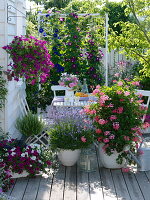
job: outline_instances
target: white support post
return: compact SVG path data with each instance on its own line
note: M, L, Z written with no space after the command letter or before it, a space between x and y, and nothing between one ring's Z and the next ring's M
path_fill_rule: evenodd
M109 18L108 17L108 13L106 13L105 16L106 16L105 23L105 85L108 86L108 22Z

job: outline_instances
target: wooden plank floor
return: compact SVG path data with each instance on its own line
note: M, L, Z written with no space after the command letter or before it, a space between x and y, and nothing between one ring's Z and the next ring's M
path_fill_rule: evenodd
M120 169L116 170L105 169L100 166L100 162L97 161L97 170L94 172L88 173L81 171L77 165L72 167L68 167L60 166L58 172L54 175L47 177L38 176L34 178L22 178L16 179L14 187L7 193L14 197L18 200L150 200L150 172L135 172L123 173Z

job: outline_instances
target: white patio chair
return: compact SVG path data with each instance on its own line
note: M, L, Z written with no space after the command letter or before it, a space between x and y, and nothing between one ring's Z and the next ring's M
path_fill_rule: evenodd
M138 94L142 94L143 97L147 97L145 98L144 99L144 103L142 103L142 105L148 108L150 104L150 91L146 90L137 90L136 94L137 93ZM150 133L150 128L146 128L148 129L142 129L142 132L143 134ZM147 110L146 112L143 116L142 121L143 123L145 121Z
M54 85L50 87L52 88L51 89L54 93L54 99L56 97L60 97L58 96L57 96L57 92L60 91L65 91L66 89L66 87L58 85Z
M138 94L142 94L143 97L146 97L146 99L144 99L145 101L146 102L142 103L142 105L148 108L150 103L150 91L146 90L137 90L136 94L137 93ZM145 120L146 114L145 114L142 119L143 123ZM146 111L146 113L147 113L147 112Z

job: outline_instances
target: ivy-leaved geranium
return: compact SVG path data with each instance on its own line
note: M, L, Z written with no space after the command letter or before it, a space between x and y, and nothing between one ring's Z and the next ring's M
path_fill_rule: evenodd
M142 101L141 98L141 94L137 95L135 89L136 82L120 80L110 87L104 86L100 87L99 85L93 92L93 93L98 99L97 103L89 105L84 108L85 113L92 118L95 129L95 138L98 143L102 144L102 148L104 152L108 155L110 155L117 151L119 153L120 153L117 159L118 164L122 163L124 158L128 159L128 152L125 151L125 147L127 147L134 153L136 153L136 149L141 139L141 128L145 127L142 122L142 117L145 112L145 107L141 105Z
M28 83L32 84L33 85L37 82L39 82L39 76L41 82L44 83L49 76L50 74L50 70L53 66L53 63L51 62L50 55L46 46L47 41L39 40L32 36L27 37L23 36L15 36L11 43L8 45L3 47L3 49L7 51L6 52L10 54L10 58L14 61L10 64L13 70L9 72L14 76L14 80L18 81L20 77L25 77Z

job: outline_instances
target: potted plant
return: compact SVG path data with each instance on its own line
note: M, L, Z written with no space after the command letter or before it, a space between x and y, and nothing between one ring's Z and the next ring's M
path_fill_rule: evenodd
M9 170L11 171L10 176L11 174L12 178L16 178L25 176L29 175L30 176L34 176L42 172L47 173L49 173L49 169L47 172L46 168L50 168L48 169L54 168L56 163L52 152L41 146L37 144L33 144L20 146L17 145L17 140L12 139L10 140L5 140L1 141L0 150L2 161L1 159L0 166L3 166L5 170Z
M44 83L49 76L50 74L50 70L53 66L53 64L50 59L50 55L46 46L47 41L40 40L32 36L27 37L23 36L15 36L11 43L8 45L3 47L4 51L5 49L7 53L9 53L10 57L13 61L13 63L9 63L12 69L7 71L14 77L14 80L18 81L20 77L24 77L28 83L32 84L33 85L37 82L39 82L39 77L41 83Z
M145 108L140 105L142 101L140 99L140 95L135 95L135 82L126 80L115 81L114 85L110 87L104 86L97 86L93 93L98 99L97 103L89 105L84 108L84 112L93 120L93 124L95 128L95 135L94 133L95 138L99 144L100 150L100 155L104 166L108 168L121 168L123 165L126 158L130 164L133 160L129 160L128 151L129 149L132 153L136 153L136 149L138 148L138 144L141 140L141 133L140 129L142 126L142 122L141 117L145 112Z
M31 113L33 112L28 112L25 116L18 118L16 122L16 127L19 131L21 133L25 136L28 137L32 136L37 135L43 131L44 127L44 123L40 117L36 114Z
M89 145L93 143L93 129L90 123L85 125L85 121L87 120L89 123L88 119L84 119L83 115L80 114L78 108L77 110L71 109L68 110L59 111L59 112L55 118L55 122L53 126L48 132L50 136L50 144L51 148L58 151L58 157L62 164L66 166L70 166L74 165L77 161L79 157L81 149L84 148L88 147Z
M67 87L66 94L64 95L69 96L74 96L74 91L78 89L79 85L79 80L77 76L72 74L62 73L59 81L59 85Z

